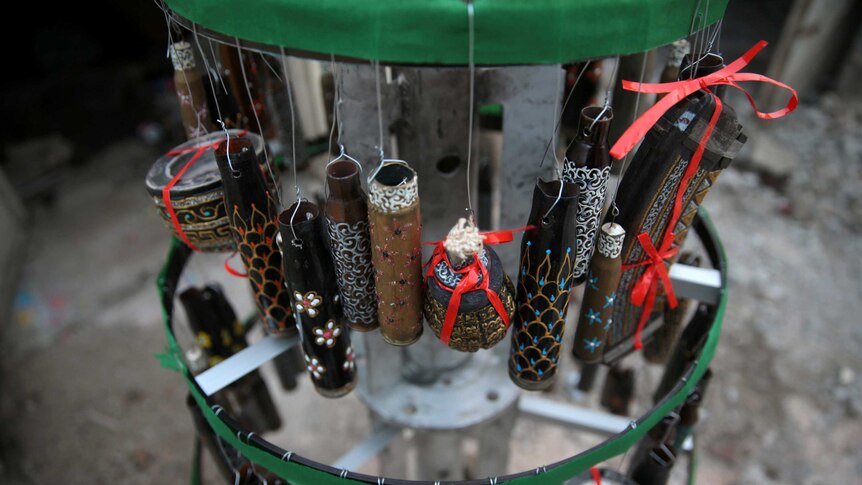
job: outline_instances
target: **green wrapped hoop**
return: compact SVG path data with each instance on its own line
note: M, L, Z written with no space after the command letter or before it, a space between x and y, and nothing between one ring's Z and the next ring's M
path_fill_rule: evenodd
M238 438L244 432L232 428L212 410L211 406L186 367L172 329L172 318L174 295L179 278L185 264L191 255L191 250L174 238L166 261L157 280L168 344L165 353L157 356L164 366L181 372L195 401L209 424L218 435L252 462L295 484L302 485L343 485L349 483L377 483L377 477L350 472L346 478L340 477L341 471L294 454L289 461L281 460L286 452L267 442L265 448ZM664 417L683 402L706 370L715 352L719 337L727 300L727 264L723 246L705 210L701 207L694 228L701 224L714 245L716 264L722 275L722 291L715 317L697 361L685 371L685 378L677 383L670 393L637 421L637 427L631 427L586 451L545 467L545 471L537 475L535 470L498 477L498 483L509 483L521 485L540 485L550 483L560 483L584 472L592 466L624 453Z

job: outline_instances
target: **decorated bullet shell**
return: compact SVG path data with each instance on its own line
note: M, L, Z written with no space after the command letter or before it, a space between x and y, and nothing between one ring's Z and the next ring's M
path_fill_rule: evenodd
M578 208L578 188L575 184L562 181L546 181L539 179L534 190L531 212L527 223L531 226L524 233L521 245L521 256L518 277L517 310L513 325L508 371L513 382L524 389L533 390L544 389L552 384L558 366L573 275L577 229L575 218Z
M283 336L291 336L297 334L291 308L291 294L285 286L281 265L282 258L275 241L278 230L276 222L279 204L269 190L251 142L247 137L237 137L221 142L216 149L216 158L223 183L225 203L237 251L242 259L254 296L254 300L268 334Z
M307 201L299 201L281 213L278 220L282 243L284 271L293 295L294 310L300 325L301 338L307 369L317 392L326 397L340 397L350 392L355 385L356 373L348 328L341 323L339 308L337 303L338 291L334 279L335 275L330 255L326 247L323 218L317 206Z
M601 360L607 333L612 324L614 302L621 272L620 252L625 238L625 232L619 224L607 223L602 226L597 245L597 250L592 259L588 272L576 330L573 351L575 357L585 363L594 363Z
M369 183L369 217L372 257L375 273L375 283L379 324L382 337L390 344L402 346L412 344L421 336L423 329L423 288L421 248L421 223L418 190L418 178L416 172L404 162L385 162Z
M586 277L604 205L611 165L607 140L610 124L613 117L613 111L611 107L591 106L582 110L578 131L574 142L567 152L562 177L565 182L577 184L579 191L579 196L577 212L577 244L574 273L576 285L582 283Z
M359 165L351 161L341 160L327 165L326 176L329 192L325 207L326 215L326 226L328 231L332 257L345 322L353 329L360 331L369 331L378 328L376 299L369 228L367 203L361 186Z

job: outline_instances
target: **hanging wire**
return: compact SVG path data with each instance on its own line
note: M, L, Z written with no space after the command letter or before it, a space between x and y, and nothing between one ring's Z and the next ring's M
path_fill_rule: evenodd
M205 68L208 73L210 70L209 63L206 56L205 56L199 40L195 23L192 23L192 29L196 44L203 60ZM222 116L215 87L211 76L207 75L208 79L210 85L214 103L216 108L218 119L221 120ZM215 69L218 74L219 69L216 65ZM212 46L210 40L210 47L212 53ZM213 57L215 63L217 58Z
M289 224L293 237L291 244L295 247L302 248L302 240L297 237L294 226L294 219L299 209L302 200L298 180L295 137L296 129L294 104L293 104L291 84L287 68L287 58L284 49L281 45L280 50L282 69L289 107L291 119L291 138L292 160L292 171L295 194L294 210L290 216Z
M629 161L633 151L631 151L623 158L618 177L616 186L610 206L611 222L615 222L615 218L619 213L619 209L616 204L616 200L622 180L627 169ZM633 124L637 120L639 109L639 104L641 92L637 90L635 98L635 102L631 124ZM639 83L643 83L648 56L644 53L639 78Z
M267 55L263 53L260 53L260 57L264 63L269 69L279 82L283 82L282 78L279 75L275 69L272 65L267 59Z
M268 154L266 145L267 145L262 128L255 101L252 96L246 72L244 60L242 52L242 48L238 37L235 37L236 44L239 60L240 68L246 91L248 98L249 105L254 116L258 129L258 133L263 140L263 152L265 165L273 182L277 202L281 205L280 187L279 189L277 181L272 168L272 162ZM293 161L295 167L295 157Z
M468 127L467 164L466 163L467 176L466 174L467 210L470 212L472 221L475 225L475 214L472 203L471 184L471 173L473 128L474 110L475 86L475 69L474 50L475 46L474 11L473 0L467 0L468 27L468 61L469 83Z
M708 37L708 17L710 1L706 0L705 8L702 15L702 24L701 31L703 31L700 48L702 50L696 55L700 56L704 54L703 51L704 44ZM699 64L703 57L699 57L693 64L691 72L692 79L697 71Z
M373 60L372 65L374 66L375 74L376 95L377 109L377 114L379 141L378 148L381 165L384 158L383 118L382 113L381 85L380 76L380 66L378 60Z
M591 64L592 60L588 60L579 73L572 87L567 95L558 118L556 114L556 105L555 108L555 124L553 133L547 144L541 160L539 166L541 168L551 146L554 145L554 157L557 161L556 152L556 137L562 121L562 117L580 80Z
M613 88L615 84L619 66L621 60L618 55L611 74L610 81L608 85L603 102L603 109L597 117L593 121L588 129L586 134L590 133L595 124L604 114L610 107L610 101ZM566 147L566 153L577 138L575 136L568 144Z
M336 67L334 58L334 54L331 54L330 64L330 68L333 78L333 97L332 118L332 122L329 135L329 152L332 153L333 149L333 136L335 135L336 125L337 123L339 128L337 141L339 146L341 146L341 123L339 113L339 105L340 101L338 79L336 72Z
M213 40L207 36L207 40L209 45L210 52L213 58L214 62L216 62L215 70L218 77L220 85L225 95L228 94L224 79L222 76L222 71L218 63L219 59L216 55L213 45ZM197 37L196 24L192 23L193 27ZM215 92L213 92L213 96L215 97Z
M283 83L285 86L287 96L291 120L291 131L292 171L296 202L300 201L300 188L298 182L295 136L296 134L295 111L293 101L291 84L287 68L287 58L283 47L280 46L281 62L284 79Z
M379 67L379 61L373 59L372 64L375 71L376 97L379 138L378 152L380 160L377 166L369 175L367 181L370 184L383 167L386 161L385 159L383 145L383 132L382 105Z

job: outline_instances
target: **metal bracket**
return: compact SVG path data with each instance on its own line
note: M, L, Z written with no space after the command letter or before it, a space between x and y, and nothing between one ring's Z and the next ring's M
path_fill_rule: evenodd
M268 336L246 348L195 377L197 383L208 397L212 395L286 351L299 342L299 337L283 338Z
M631 422L631 418L623 417L600 411L593 410L570 404L532 395L521 395L519 402L519 411L527 416L543 419L556 423L567 425L585 431L605 436L612 436L625 430Z
M719 302L722 291L722 281L721 272L716 269L684 265L678 263L671 265L669 273L675 294L679 298L691 298L707 304L715 305Z
M349 451L336 460L332 465L335 468L347 470L356 470L378 454L390 444L401 432L402 428L386 425L377 428L371 436L357 445Z

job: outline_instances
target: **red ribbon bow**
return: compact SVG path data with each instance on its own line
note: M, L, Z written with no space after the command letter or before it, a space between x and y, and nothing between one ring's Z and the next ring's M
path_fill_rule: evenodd
M708 86L727 85L739 89L746 95L757 116L763 119L774 119L787 115L798 106L797 92L787 85L759 74L738 72L744 67L767 45L767 41L760 41L742 56L717 72L695 79L659 84L651 84L622 81L623 89L645 93L667 93L664 97L635 121L622 135L610 150L611 157L621 159L632 150L666 111L689 95L702 89L711 94ZM674 240L673 230L681 214L684 195L690 181L697 171L708 141L716 125L722 110L722 101L715 96L716 107L680 182L670 218L657 250L647 233L640 233L637 238L647 256L646 260L622 267L626 269L644 265L648 266L632 288L631 299L633 304L644 307L634 336L634 349L642 349L641 333L652 310L660 281L664 286L670 307L674 309L677 305L665 261L677 253L678 248L672 248ZM764 113L759 111L752 96L736 82L743 81L766 82L788 90L792 94L785 107L772 112Z
M487 269L478 256L474 257L472 262L459 269L455 269L451 263L445 250L444 241L425 243L436 246L427 264L426 277L434 276L434 269L439 262L444 261L452 268L454 272L463 276L454 289L448 287L436 281L439 287L452 293L447 309L440 335L440 340L448 346L463 295L473 291L484 291L490 303L508 328L510 321L504 306L498 294L489 288L490 277ZM484 237L483 244L490 245L511 242L514 238L513 233L532 229L532 225L517 229L479 233Z
M170 195L170 191L181 179L184 174L201 156L207 149L215 149L222 140L213 143L179 149L174 149L166 153L167 156L175 156L194 151L193 155L162 190L162 196L165 203L165 207L175 231L180 238L188 247L194 251L200 251L197 247L191 243L181 226L180 222L172 205ZM242 136L246 134L247 130L241 130L236 136Z

